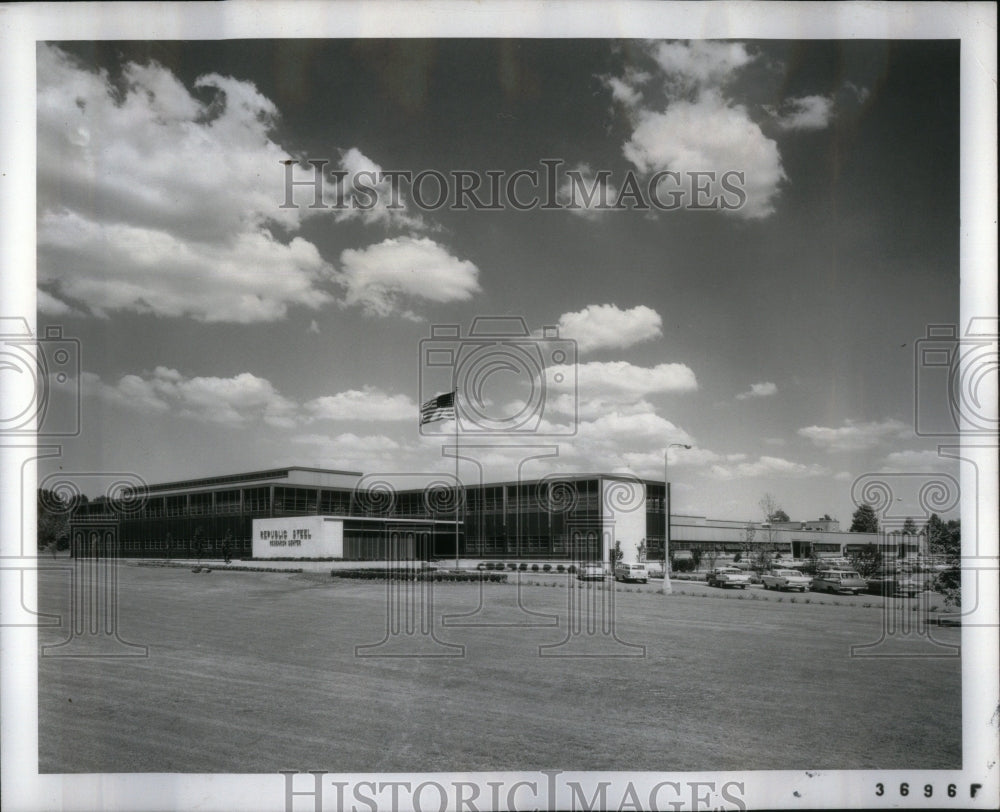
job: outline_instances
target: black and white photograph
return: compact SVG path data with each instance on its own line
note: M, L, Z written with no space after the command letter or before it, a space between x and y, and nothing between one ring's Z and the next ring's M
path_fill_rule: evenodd
M0 346L2 497L3 778L5 809L354 810L996 808L1000 803L1000 677L998 673L996 4L230 2L0 7L2 200Z

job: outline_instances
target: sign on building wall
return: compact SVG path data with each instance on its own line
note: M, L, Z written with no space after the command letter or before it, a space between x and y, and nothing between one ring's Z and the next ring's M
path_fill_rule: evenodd
M320 516L304 516L254 520L252 535L254 558L343 558L343 521Z

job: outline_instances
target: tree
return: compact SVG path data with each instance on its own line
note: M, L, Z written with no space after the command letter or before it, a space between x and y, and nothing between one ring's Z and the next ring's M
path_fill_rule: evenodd
M776 531L771 524L776 521L788 521L788 516L779 506L775 496L770 493L765 493L758 502L759 507L764 517L763 527L764 531L764 538L752 548L751 567L757 572L762 572L770 568L775 548L775 537Z
M637 546L637 560L640 562L646 562L647 550L646 540L643 538Z
M758 573L765 572L771 568L774 553L773 544L770 548L760 545L755 551L750 561L751 569Z
M814 551L811 551L805 564L801 568L803 573L814 576L818 571L820 564L818 556Z
M714 569L721 550L718 545L714 545L709 548L704 556L709 570ZM698 561L700 564L701 558L699 557Z
M932 514L925 527L929 549L934 553L945 557L960 555L961 538L960 521L951 520L946 523L936 514Z
M782 509L778 503L776 498L771 492L765 492L758 501L758 505L764 518L765 522L769 523L773 521L788 521L787 515Z
M877 533L879 529L877 516L872 506L863 502L853 514L850 532L854 532Z
M827 513L825 513L822 518L823 521L832 521L832 520L831 516Z
M613 553L613 557L612 564L615 565L623 559L624 555L621 545L620 540L616 540Z
M917 535L918 533L916 525L912 517L906 517L903 524L902 533L905 535Z
M928 539L928 546L933 553L943 557L948 569L940 573L934 583L934 589L944 596L946 605L953 607L961 607L961 520L942 521L936 514L932 514L925 528Z
M69 502L57 493L46 489L38 489L37 494L37 549L62 550L67 549L69 545L69 518L76 503Z
M744 527L744 536L743 549L748 559L752 556L754 546L754 542L756 534L756 529L751 521Z
M861 550L851 554L850 559L852 565L863 578L871 578L881 569L883 561L883 556L877 545L871 543L864 546Z

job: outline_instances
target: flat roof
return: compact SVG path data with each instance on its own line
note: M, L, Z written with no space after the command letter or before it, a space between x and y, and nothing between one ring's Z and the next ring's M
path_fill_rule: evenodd
M207 477L152 484L145 487L146 493L150 493L231 484L241 484L258 481L269 481L287 479L291 471L299 471L312 473L360 477L364 475L360 472L300 466L287 466L285 467L256 471Z

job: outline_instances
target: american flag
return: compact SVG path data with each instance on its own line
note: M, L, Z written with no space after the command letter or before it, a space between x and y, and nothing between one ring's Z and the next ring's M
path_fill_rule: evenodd
M420 414L420 425L440 420L451 418L455 418L455 392L453 391L438 396L422 404Z

